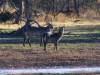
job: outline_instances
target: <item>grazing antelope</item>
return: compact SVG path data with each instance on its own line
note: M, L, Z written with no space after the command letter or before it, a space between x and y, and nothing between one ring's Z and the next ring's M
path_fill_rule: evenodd
M43 39L43 34L47 34L51 35L52 33L53 28L52 24L50 24L48 23L47 27L41 27L39 24L39 27L34 27L30 26L30 22L27 22L24 27L24 39L23 46L25 46L25 42L29 42L28 43L30 46L31 47L30 39L31 39L33 35L36 36L40 36L40 47L42 45Z
M58 43L61 39L63 35L64 31L64 27L60 27L59 30L59 32L55 33L50 34L52 35L44 34L43 38L44 36L44 42L43 40L44 46L44 50L46 50L46 47L49 42L53 43L54 45L54 51L56 49L57 51L57 45Z

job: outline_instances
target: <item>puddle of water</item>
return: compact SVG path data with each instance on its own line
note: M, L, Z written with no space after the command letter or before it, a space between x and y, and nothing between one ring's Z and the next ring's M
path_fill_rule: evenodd
M0 75L3 74L3 75L10 74L26 74L39 73L52 73L50 74L61 73L59 74L70 73L68 74L73 73L100 73L100 67L82 67L84 68L80 67L73 67L69 68L34 68L20 69L21 68L17 69L0 69Z

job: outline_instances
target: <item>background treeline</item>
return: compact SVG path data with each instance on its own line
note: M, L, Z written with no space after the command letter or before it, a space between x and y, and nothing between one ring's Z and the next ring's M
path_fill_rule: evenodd
M63 13L67 15L68 13L68 16L70 12L70 14L73 13L78 16L91 16L89 15L94 16L98 16L100 12L100 0L17 0L13 0L13 1L16 5L17 6L21 9L21 7L22 1L23 1L27 4L25 5L28 6L32 5L32 11L45 11L46 13L51 12L51 13L55 13L55 15L58 13Z
M49 14L49 13L53 15L54 17L58 15L60 13L64 14L64 15L68 16L72 15L71 18L72 16L81 17L79 16L84 17L98 17L100 14L100 0L7 0L10 2L8 3L14 2L14 3L17 8L19 8L20 15L22 16L22 15L30 17L33 15L37 16L37 13L44 13ZM0 0L0 4L2 4L3 1L7 1L5 0Z

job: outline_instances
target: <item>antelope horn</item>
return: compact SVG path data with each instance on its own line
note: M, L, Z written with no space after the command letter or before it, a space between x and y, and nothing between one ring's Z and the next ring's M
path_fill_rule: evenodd
M32 20L39 26L37 27L41 27L41 26L36 20Z

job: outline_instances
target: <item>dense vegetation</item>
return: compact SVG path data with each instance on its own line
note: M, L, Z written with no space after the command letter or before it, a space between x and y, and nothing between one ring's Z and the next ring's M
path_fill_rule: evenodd
M29 10L32 9L31 11L34 11L35 14L37 11L44 11L48 13L48 12L57 13L55 14L59 13L63 13L69 15L72 13L73 13L77 16L80 16L81 14L81 16L85 14L87 16L89 14L92 16L98 16L100 12L100 0L10 0L8 1L13 1L18 8L20 9L20 14L22 11L22 2L24 2L25 7L29 7L28 9L26 8L26 12L29 8ZM1 5L4 0L0 0L1 1ZM31 5L32 8L30 8ZM90 12L91 10L91 14Z
M86 14L86 15L90 14L92 17L93 15L96 16L100 13L100 0L14 0L12 1L16 3L15 4L19 7L20 7L21 1L24 1L26 3L26 7L28 4L28 6L32 5L32 9L33 11L36 10L44 11L56 13L61 13L59 12L66 14L70 15L69 14L69 11L71 13L72 11L75 15L79 16L80 15ZM91 14L90 12L91 10Z

